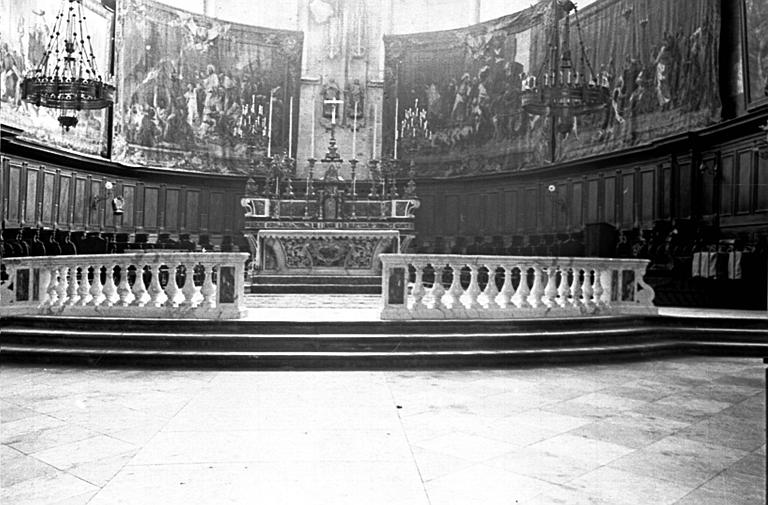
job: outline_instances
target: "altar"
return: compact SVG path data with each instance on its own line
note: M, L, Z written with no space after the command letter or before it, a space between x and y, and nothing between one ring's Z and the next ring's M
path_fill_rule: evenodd
M298 276L372 276L381 274L380 254L403 252L414 237L414 212L419 206L411 166L410 179L398 189L399 165L393 160L384 161L380 168L375 160L369 163L370 180L358 181L356 175L356 160L350 160L352 178L348 181L341 177L339 167L342 162L332 136L328 152L320 162L325 171L320 178L314 176L316 160L310 159L306 180L295 180L295 166L289 157L271 158L263 188L258 188L252 180L249 184L248 195L240 200L245 212L244 234L250 246L252 258L250 269L252 277L263 275ZM296 184L303 186L302 191L293 189Z

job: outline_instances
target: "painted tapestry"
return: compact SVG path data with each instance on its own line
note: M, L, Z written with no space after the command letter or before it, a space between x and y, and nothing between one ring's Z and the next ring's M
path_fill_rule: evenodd
M220 173L250 173L267 154L281 154L288 151L289 131L299 131L292 122L297 117L302 37L301 33L228 23L179 10L148 0L126 0L119 2L117 20L118 72L118 103L116 110L113 159L138 165ZM294 118L289 117L292 103Z
M62 0L0 0L0 123L24 130L22 136L47 145L93 155L107 156L107 109L77 112L78 125L65 133L57 120L59 113L55 110L30 105L21 100L21 83L24 76L35 69L40 62L51 35L50 31L63 4ZM88 34L90 34L96 58L96 68L106 79L109 69L111 26L113 15L94 0L84 0L82 4Z
M645 144L667 136L712 124L720 120L720 103L718 91L718 36L720 29L720 0L600 0L571 15L570 43L574 64L581 67L582 47L593 70L595 80L610 89L611 99L602 110L559 125L554 133L548 117L532 115L523 110L520 97L531 76L538 76L548 50L547 28L555 16L551 0L543 0L525 11L460 30L385 37L386 57L384 157L392 157L397 143L397 158L415 159L425 175L446 176L533 168L555 162L592 156Z
M768 0L745 0L746 4L744 25L746 34L747 80L749 103L753 103L768 100Z

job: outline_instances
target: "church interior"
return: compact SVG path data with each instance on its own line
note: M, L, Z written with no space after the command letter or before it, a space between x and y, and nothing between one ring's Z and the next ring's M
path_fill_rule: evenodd
M0 0L0 502L17 504L278 503L701 505L766 503L768 356L768 1L755 0Z

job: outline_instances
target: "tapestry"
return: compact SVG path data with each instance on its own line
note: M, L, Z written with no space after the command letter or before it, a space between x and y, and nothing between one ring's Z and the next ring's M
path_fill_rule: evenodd
M85 154L107 156L107 109L77 112L78 122L76 127L65 132L58 121L58 111L28 104L21 99L21 82L27 73L34 71L40 62L51 35L51 30L62 6L69 5L59 0L0 0L0 123L23 130L21 136L46 145L70 150ZM95 0L82 0L82 11L96 58L96 70L108 81L113 14Z
M151 0L125 0L118 3L117 34L118 103L115 111L114 160L138 165L207 172L241 174L252 173L265 157L294 152L302 46L302 33L229 23L166 6Z
M667 136L705 126L721 120L718 81L718 35L720 31L720 0L600 0L570 15L570 45L574 67L591 67L595 84L610 89L610 98L598 112L578 116L554 129L550 117L530 114L522 108L521 96L533 77L539 77L550 48L556 11L552 0L544 0L521 12L458 30L385 37L386 58L383 156L416 161L422 176L447 176L526 169L562 161L597 155L648 143Z
M746 6L744 18L745 17L747 76L745 83L748 87L747 94L751 103L768 99L768 0L745 0Z

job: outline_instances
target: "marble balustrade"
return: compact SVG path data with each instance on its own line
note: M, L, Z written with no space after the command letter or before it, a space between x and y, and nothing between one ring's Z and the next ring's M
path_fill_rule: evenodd
M382 254L382 319L466 319L585 316L627 314L655 314L658 310L653 306L654 291L643 279L649 260L628 259L445 255L420 254Z
M30 257L3 259L0 283L0 313L7 315L101 315L111 317L162 317L220 319L238 318L244 315L244 268L248 253L210 253L159 251L140 251L122 254Z

